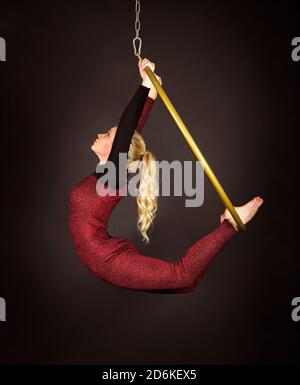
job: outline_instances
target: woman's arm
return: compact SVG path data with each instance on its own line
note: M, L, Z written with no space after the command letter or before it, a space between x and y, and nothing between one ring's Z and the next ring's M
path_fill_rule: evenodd
M145 58L138 63L139 70L142 80L142 82L138 89L123 113L121 117L108 160L112 161L116 165L118 170L119 153L128 153L132 137L135 130L141 132L152 108L154 101L157 96L157 92L151 81L145 71L147 66L154 72L156 65ZM162 84L161 79L156 73L155 75L158 81Z
M132 137L136 128L142 129L145 123L147 116L151 110L150 105L154 103L146 100L151 98L148 96L150 88L146 87L142 82L137 89L134 95L123 112L120 119L109 156L107 160L113 162L116 168L116 184L109 187L119 189L125 184L126 180L119 181L119 153L128 153ZM97 170L94 174L98 179L104 175L107 171L106 163L97 165Z
M119 162L119 153L128 153L132 137L137 126L139 122L142 123L144 122L140 120L147 99L150 88L147 87L142 84L140 84L134 95L125 109L122 114L120 119L109 156L108 160L113 162L118 170Z
M117 174L117 189L121 186L118 179L119 161L119 153L128 153L134 131L137 130L140 134L152 109L153 103L157 96L157 92L155 88L144 70L147 65L154 71L156 65L147 59L145 59L141 62L139 62L139 70L143 80L136 91L134 95L125 109L120 119L109 156L107 160L113 162L116 168ZM98 165L97 170L95 174L98 179L105 174L106 169L105 165ZM161 78L155 74L158 80L161 84ZM126 181L122 181L122 187L125 182Z
M154 103L154 99L153 98L149 96L150 95L150 91L146 101L141 115L137 126L136 129L139 133L141 133L151 111Z
M136 129L140 134L150 113L153 106L154 101L157 97L157 91L153 84L147 75L145 71L145 67L150 67L150 68L154 73L155 68L155 64L151 62L147 59L143 59L142 61L139 61L139 68L140 74L143 80L142 84L150 89L143 111ZM155 75L160 84L162 85L162 81L160 77L156 74Z

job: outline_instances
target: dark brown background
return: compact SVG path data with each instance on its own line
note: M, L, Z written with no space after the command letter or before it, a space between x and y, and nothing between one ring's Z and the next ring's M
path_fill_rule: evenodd
M0 295L7 300L7 323L0 323L0 363L297 363L300 352L300 324L291 320L291 299L300 295L298 236L298 192L295 184L298 178L299 82L300 64L291 60L291 39L300 35L296 9L291 1L142 1L142 21L143 55L155 62L167 92L235 205L243 204L255 195L264 197L264 205L245 233L237 234L220 254L194 292L182 295L144 293L121 289L103 282L87 270L73 249L68 228L68 194L73 185L94 171L96 159L90 148L96 134L115 124L140 80L132 50L134 19L134 1L4 1L0 0L0 34L7 42L7 62L0 64L2 187L2 249L0 263ZM125 198L115 210L110 223L110 232L133 239L145 254L172 261L179 259L191 244L216 226L223 208L214 190L206 179L204 206L197 208L186 208L181 197L161 198L150 246L143 246L136 231L136 204L132 197ZM160 160L194 160L193 156L159 98L144 132L148 146Z

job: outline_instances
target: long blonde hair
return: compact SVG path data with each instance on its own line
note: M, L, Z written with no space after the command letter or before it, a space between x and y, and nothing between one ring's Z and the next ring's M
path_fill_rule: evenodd
M148 244L150 240L147 232L156 215L157 207L157 173L154 155L146 148L146 145L142 137L137 130L132 137L131 144L128 153L127 167L129 172L135 172L139 168L139 185L136 198L138 212L137 227L141 234L144 241Z

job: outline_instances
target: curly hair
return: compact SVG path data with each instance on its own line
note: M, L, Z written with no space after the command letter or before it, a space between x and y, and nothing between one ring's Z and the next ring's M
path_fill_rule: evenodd
M128 153L127 166L129 172L135 172L139 168L139 185L136 198L138 214L137 225L137 230L141 233L143 241L145 241L147 245L150 240L147 232L153 221L156 215L157 207L157 189L158 185L157 180L157 171L155 162L156 160L153 154L148 150L147 150L145 142L139 132L135 131L133 135Z

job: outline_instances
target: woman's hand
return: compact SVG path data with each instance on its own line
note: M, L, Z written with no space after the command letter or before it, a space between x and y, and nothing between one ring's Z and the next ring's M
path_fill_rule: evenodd
M153 73L155 70L155 64L150 61L149 59L145 58L143 60L139 60L138 65L140 74L143 81L143 85L148 86L146 87L150 88L152 83L151 82L148 76L145 71L145 67L148 66L152 71Z
M143 80L142 85L146 87L150 88L149 95L152 99L156 99L157 95L157 92L154 86L145 71L145 67L147 66L151 69L159 83L162 85L162 82L161 77L154 73L155 69L155 64L150 61L149 59L145 58L143 60L138 62L139 71L142 79Z

